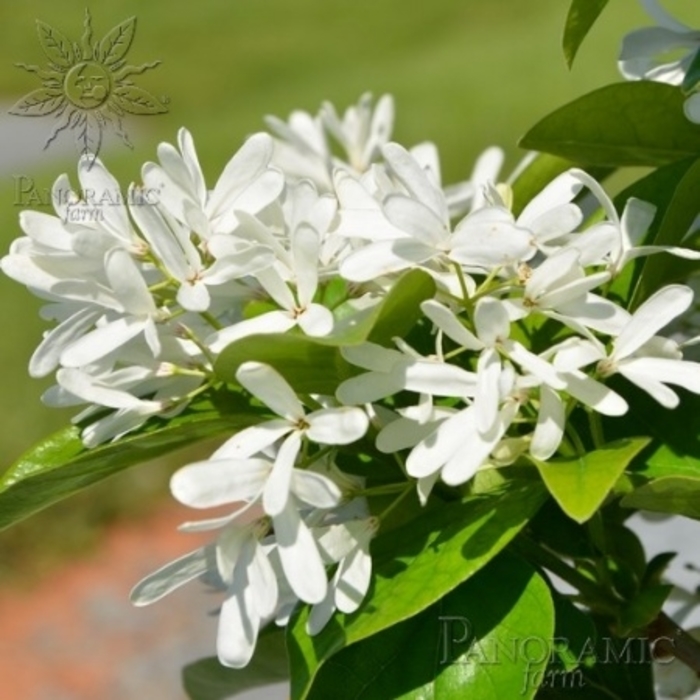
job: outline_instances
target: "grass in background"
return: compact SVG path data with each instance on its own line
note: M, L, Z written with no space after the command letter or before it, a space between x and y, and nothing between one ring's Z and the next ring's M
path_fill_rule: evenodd
M511 166L519 159L516 139L547 112L587 91L619 79L615 67L616 50L624 32L647 23L635 0L613 2L581 51L573 72L566 71L559 44L568 2L552 0L527 3L520 0L380 0L348 3L313 0L154 1L147 4L124 0L91 8L96 39L131 15L137 15L137 33L127 58L133 64L160 59L163 65L137 78L137 84L170 101L168 115L130 118L126 125L136 147L131 152L114 139L101 155L123 185L138 178L141 163L153 158L159 141L174 141L178 126L186 125L193 133L210 184L247 135L263 128L263 114L285 116L295 108L315 111L326 98L343 109L365 91L394 93L397 104L396 139L408 145L431 139L440 149L446 183L468 176L475 156L493 142L505 146ZM155 493L166 493L167 475L176 459L168 465L131 471L0 536L0 577L42 547L52 559L95 542L96 529L120 514L132 515L152 503ZM27 378L26 364L46 325L37 317L38 300L4 277L0 281L0 311L5 332L0 349L2 376L0 439L4 466L38 439L67 422L68 414L40 406L39 395L49 383ZM0 5L0 99L10 103L38 86L37 78L12 66L13 62L45 63L33 25L38 18L75 40L80 38L85 4L76 0L43 1ZM0 152L0 241L4 251L18 232L13 174L4 174ZM49 149L44 165L29 172L38 188L48 188L60 172L74 172L74 160L57 161ZM697 3L693 0L676 1L672 9L688 13ZM53 118L41 118L49 134Z

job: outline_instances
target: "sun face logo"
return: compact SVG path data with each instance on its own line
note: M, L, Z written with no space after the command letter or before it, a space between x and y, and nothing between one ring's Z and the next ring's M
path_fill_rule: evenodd
M122 120L125 114L140 115L160 114L168 111L164 103L132 82L131 76L139 75L158 66L159 60L137 66L127 64L126 55L133 42L136 28L136 18L132 17L119 24L98 41L94 40L90 12L86 10L82 37L80 43L70 41L61 33L47 24L37 20L37 27L40 44L48 62L46 67L16 63L18 67L37 75L42 82L42 86L23 97L8 111L13 115L34 117L53 115L57 121L45 144L46 149L66 128L76 132L76 142L81 153L95 157L100 150L105 129L110 126L128 147L132 147L123 127Z

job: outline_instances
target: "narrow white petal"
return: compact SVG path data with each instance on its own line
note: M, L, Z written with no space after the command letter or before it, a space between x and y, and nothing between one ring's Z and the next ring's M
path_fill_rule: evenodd
M502 367L498 352L492 348L487 348L480 355L477 364L477 383L475 399L476 423L479 434L487 434L493 429L498 418L499 392L499 386Z
M364 542L340 563L337 575L337 583L335 595L335 602L338 610L347 614L355 612L362 602L367 592L371 581L372 565L368 542Z
M459 345L474 350L481 350L483 347L483 343L463 325L452 311L442 304L432 299L421 303L421 309L426 316L441 330L450 338Z
M700 394L700 363L674 359L651 357L634 357L626 360L619 365L620 371L626 373L632 371L636 374L644 374L659 382L671 384L682 387L693 393Z
M184 281L180 286L177 293L177 301L184 309L194 312L205 312L209 307L211 302L211 298L208 290L205 284L200 280L193 281L195 282Z
M312 604L320 603L326 596L328 583L325 570L317 546L309 529L301 519L292 501L273 519L276 540L284 574L296 596L303 601Z
M509 358L526 370L555 389L561 389L565 388L565 384L551 364L536 355L532 353L519 343L512 341L508 341L504 344L504 348L508 354Z
M643 372L637 372L632 368L625 367L624 364L618 368L619 373L626 377L630 381L652 396L655 400L663 406L669 409L676 408L680 401L678 395L671 389L661 382Z
M66 347L79 338L93 325L102 312L86 307L73 314L64 321L47 333L31 357L29 365L29 374L33 377L43 377L50 373L58 366L61 354Z
M310 304L318 286L318 263L320 243L318 233L308 225L302 224L292 235L291 247L294 264L294 269L297 287L297 297L303 308Z
M382 147L382 154L391 170L411 194L416 199L428 207L443 221L447 221L448 217L447 205L442 191L432 182L416 160L405 148L395 143L388 143Z
M253 603L253 597L249 589L249 583L247 579L240 575L231 587L220 611L217 638L217 655L220 663L225 666L238 669L246 666L252 658L260 626L260 617Z
M476 435L474 408L469 407L449 418L438 426L431 434L416 445L407 458L406 467L409 475L418 478L428 476L441 468L463 445L465 440L472 434Z
M285 439L279 448L273 467L263 491L263 507L267 515L278 516L289 505L293 471L296 459L301 447L301 435L298 431L294 431Z
M557 450L562 440L566 418L564 404L558 394L543 384L540 389L540 409L529 452L537 459L544 461L548 460Z
M486 297L477 302L474 319L478 337L486 347L492 347L497 343L502 341L508 338L510 333L510 321L507 308L500 300L490 297Z
M219 353L225 349L228 345L242 338L258 334L284 333L295 326L296 322L289 312L283 311L273 311L248 319L244 320L213 334L205 342L212 352Z
M303 312L298 315L296 320L299 326L306 335L313 337L321 337L330 334L333 330L334 319L330 310L319 304L314 303L306 307Z
M211 459L243 459L253 456L271 445L294 428L286 419L274 419L245 429L237 433L214 452Z
M230 503L253 500L261 493L266 479L272 467L271 462L261 459L236 460L232 459L214 459L190 464L180 469L171 477L170 484L171 493L179 502L194 508L208 508Z
M295 469L292 476L291 490L301 502L323 509L329 509L338 505L342 499L342 492L333 481L324 475L306 470Z
M237 369L236 378L241 385L279 415L293 422L302 419L305 414L304 408L289 384L275 369L268 365L257 362L245 362Z
M430 360L415 360L405 364L405 372L404 388L410 391L435 396L457 397L474 396L477 386L477 376L473 373L456 366L441 362Z
M566 391L572 396L603 415L615 416L624 415L628 409L628 404L621 396L608 387L579 371L575 370L563 373L562 377L566 383Z
M693 300L693 293L690 288L682 285L670 285L658 291L646 300L635 312L630 321L615 340L613 353L611 357L617 360L627 357L634 352L672 320L688 309Z
M253 540L252 545L254 549L253 557L248 566L248 576L252 595L257 614L263 619L269 617L274 613L277 606L279 594L276 575L274 570L263 548L257 540Z
M214 545L207 545L183 556L159 569L142 580L134 587L130 594L131 602L137 606L144 606L156 602L172 591L207 572L214 566Z
M146 325L145 321L125 318L121 318L99 327L83 336L67 347L61 355L61 364L66 367L80 367L89 365L119 348L143 331Z
M363 437L369 425L369 420L367 415L362 409L348 406L343 407L323 409L311 413L306 416L306 420L309 425L306 434L310 440L322 444L329 444L342 445L351 443Z
M423 203L402 195L390 195L384 203L383 209L388 220L400 230L428 246L437 247L444 241L450 233L445 224L436 213Z
M129 313L140 316L154 313L156 309L155 304L140 270L128 252L123 249L116 248L105 254L105 270L111 286L115 294Z

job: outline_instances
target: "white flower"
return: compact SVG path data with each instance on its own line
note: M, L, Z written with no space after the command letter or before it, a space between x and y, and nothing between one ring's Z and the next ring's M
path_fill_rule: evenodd
M208 310L211 303L208 287L222 285L232 280L256 273L271 265L275 259L269 247L235 240L231 241L221 256L211 263L206 263L191 239L190 231L176 220L166 218L156 205L145 202L131 205L131 213L155 255L172 280L178 283L177 301L184 309L195 312ZM209 251L215 252L217 239L225 237L220 234L210 240Z
M387 143L393 130L394 114L393 96L386 94L380 97L373 107L371 93L363 93L357 104L347 108L341 120L332 104L328 102L323 103L320 114L321 122L345 150L350 165L356 172L363 173L380 155L382 146Z
M677 20L664 10L656 0L641 0L646 10L659 26L640 29L632 32L624 38L618 64L620 71L624 77L630 80L646 79L673 85L681 85L685 76L686 71L700 46L700 31L695 31ZM685 52L682 57L664 61L664 57L680 50Z
M679 402L679 397L667 384L677 385L700 395L700 363L684 361L676 343L655 335L658 331L689 308L693 299L692 289L682 285L669 285L656 292L639 307L615 339L611 353L606 356L601 347L598 371L603 378L617 372L648 393L657 401L667 408L675 408Z
M216 234L229 234L238 223L237 211L257 214L279 196L284 186L283 174L270 166L273 152L273 142L269 135L262 133L251 136L227 164L211 193L207 190L191 136L186 129L180 129L178 136L179 153L171 144L161 143L158 148L160 164L148 163L142 168L142 180L153 195L148 202L157 201L175 217L205 240Z
M605 333L613 334L619 331L630 316L626 311L612 302L589 291L610 279L610 272L600 272L586 275L579 262L579 252L574 249L564 249L548 257L535 269L529 272L525 284L522 298L509 298L502 301L507 307L511 321L526 317L530 313L537 312L563 323L582 335L591 336L589 328Z
M694 30L677 20L664 10L656 0L641 0L646 10L659 26L642 28L625 35L618 61L618 67L623 76L629 80L638 80L645 79L681 87L686 78L687 72L700 50L700 31ZM684 110L686 117L694 123L700 123L700 93L695 93L685 101Z
M476 385L475 374L436 359L424 358L416 354L389 349L373 343L366 342L360 345L342 348L341 352L346 361L370 371L344 381L338 388L336 395L341 402L347 404L360 404L371 403L404 390L437 396L463 397L473 395ZM402 344L402 349L408 351L408 346Z
M392 174L406 190L406 194L391 194L383 202L383 213L387 220L405 236L371 242L345 258L340 267L341 275L349 280L361 282L412 267L426 265L434 260L487 269L516 262L531 255L530 234L516 226L511 213L503 207L484 207L467 216L451 230L448 205L443 191L430 177L411 154L398 144L390 143L383 148L383 155Z
M573 168L571 175L587 187L600 203L607 217L604 223L595 225L586 231L570 239L570 246L580 251L580 260L583 265L606 262L612 278L618 275L628 262L634 259L657 253L668 253L682 258L694 260L700 259L700 252L676 246L648 245L639 245L648 231L656 213L656 206L633 197L627 200L622 215L618 216L616 209L612 201L597 181L584 171Z
M327 623L336 609L346 614L355 612L365 597L371 581L372 562L369 550L370 542L376 533L380 523L374 518L352 520L315 529L319 547L328 563L337 563L338 567L330 583L324 600L312 607L306 626L307 631L311 636L319 633Z
M263 490L262 501L266 513L273 516L281 514L288 502L294 470L294 465L304 438L321 444L340 445L352 443L365 435L369 422L366 413L357 407L326 408L307 413L292 389L282 376L269 366L258 362L245 362L239 368L235 376L242 385L280 417L243 430L232 437L217 451L217 458L248 458L260 452L280 439L285 438L278 449L274 464Z
M261 625L274 615L278 602L278 588L276 575L260 540L267 532L269 526L264 520L242 525L229 525L220 535L215 545L208 545L166 565L141 581L131 592L131 600L135 605L140 606L151 604L189 581L209 573L215 573L227 591L220 612L217 641L217 656L223 665L238 668L245 667L252 657Z

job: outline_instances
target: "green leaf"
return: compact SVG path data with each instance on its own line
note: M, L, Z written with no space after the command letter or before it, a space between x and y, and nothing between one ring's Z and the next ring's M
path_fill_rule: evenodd
M493 560L482 570L422 613L346 649L331 658L318 675L307 697L311 700L383 700L390 698L418 700L424 698L498 700L505 698L532 698L552 652L551 646L554 624L554 610L548 586L526 561L504 553Z
M111 97L115 102L119 108L130 114L137 115L149 115L166 113L169 110L159 100L146 90L132 85L116 86Z
M567 65L571 68L577 53L583 41L598 18L608 3L608 0L573 0L567 16L563 38L563 49Z
M62 91L58 89L39 88L31 92L23 97L14 104L9 111L10 114L21 116L46 116L56 111L65 101L65 97Z
M75 426L63 429L40 442L5 472L0 479L0 530L38 511L130 466L168 453L199 440L228 432L232 433L257 421L254 413L224 413L212 407L211 403L202 401L191 406L178 416L167 420L153 419L140 429L114 442L89 449L84 446L80 438L80 429Z
M278 371L298 393L315 393L333 396L339 383L352 375L352 368L342 357L337 347L323 344L306 336L274 333L248 336L230 344L221 352L214 366L217 376L229 383L237 383L236 372L241 364L248 361L255 361L268 364Z
M355 371L342 357L339 347L358 344L368 340L381 344L389 344L393 337L402 337L410 331L421 316L420 303L435 294L435 284L430 275L420 270L406 272L379 303L344 320L331 336L314 338L294 333L252 335L233 342L221 352L215 366L216 374L226 382L236 383L236 371L243 362L252 361L265 362L280 372L297 392L334 395L340 382L352 376Z
M182 671L184 688L190 700L228 700L249 689L288 680L289 675L283 629L273 627L259 636L253 658L245 668L235 669L223 667L215 657L203 659L185 666Z
M102 39L99 45L99 50L102 64L109 67L121 61L126 55L134 39L136 28L136 17L132 16L115 27Z
M619 621L622 628L630 632L646 628L659 614L663 605L673 588L671 584L661 584L643 589L628 605L621 610Z
M644 433L652 437L653 441L637 462L630 473L635 489L621 499L621 505L630 508L642 508L659 512L674 513L700 519L700 422L700 396L680 391L681 403L676 409L670 410L663 408L644 392L633 386L624 386L625 396L633 409L623 417L605 422L605 434L619 436Z
M49 25L39 20L36 20L37 31L41 46L46 56L51 63L58 67L65 69L71 68L74 64L75 59L71 43L63 34Z
M682 515L691 518L700 519L700 478L676 477L660 477L652 480L636 489L621 499L621 506L626 507Z
M636 438L609 444L602 448L574 458L556 458L545 462L532 458L550 492L564 511L573 519L580 523L587 521L599 508L618 479L633 459L650 441L646 438Z
M700 49L695 54L685 73L681 88L685 93L693 92L695 88L700 81Z
M683 112L684 97L678 88L657 82L639 81L609 85L594 91L562 107L545 117L524 136L520 143L521 147L546 152L586 165L614 166L643 165L658 166L681 159L700 155L700 128L687 120Z
M337 614L318 636L311 638L304 632L309 610L305 606L296 614L288 626L288 645L292 675L292 698L306 698L315 677L326 661L343 648L365 639L416 615L435 603L478 571L500 551L532 517L544 500L546 492L535 480L509 484L509 489L501 493L448 504L427 513L408 524L378 537L373 543L372 552L374 567L373 584L367 597L358 611L351 615Z

